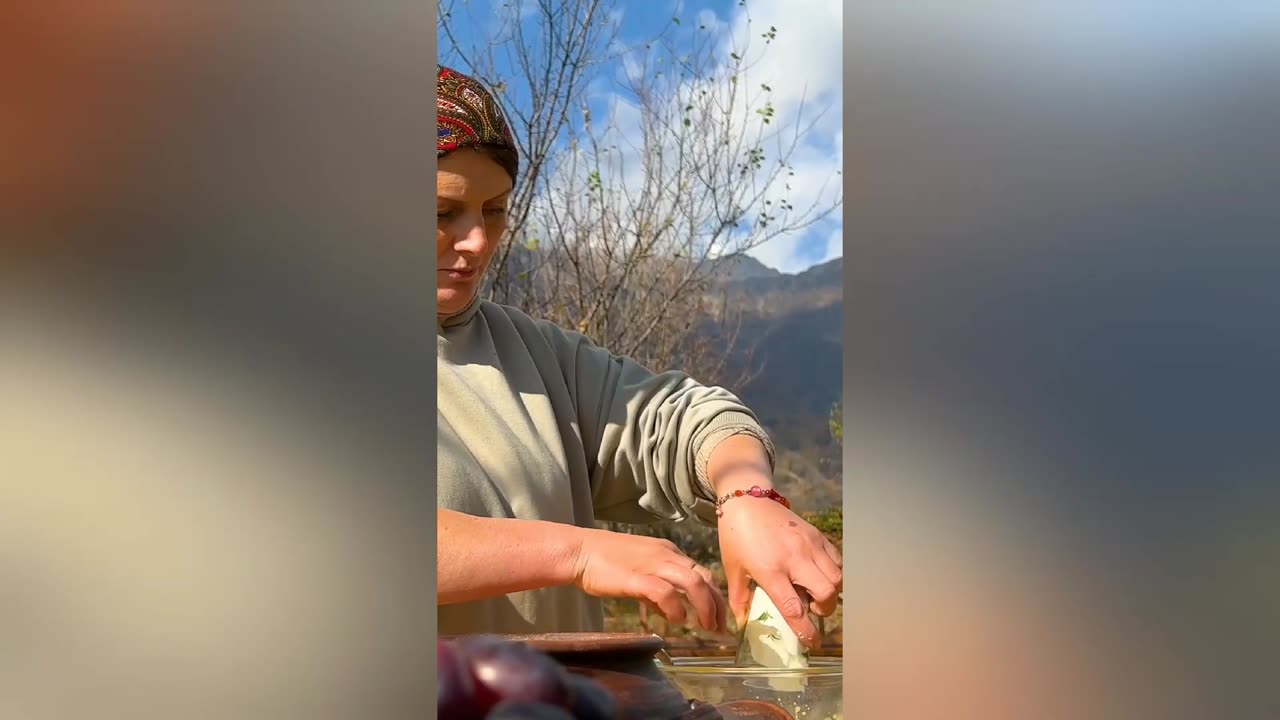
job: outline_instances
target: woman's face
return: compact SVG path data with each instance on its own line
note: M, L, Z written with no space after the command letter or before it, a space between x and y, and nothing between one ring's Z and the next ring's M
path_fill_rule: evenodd
M438 163L437 184L438 225L437 238L437 294L438 314L444 315L461 311L476 294L507 224L508 200L513 187L512 179L500 165L488 156L471 150L458 150L440 159Z

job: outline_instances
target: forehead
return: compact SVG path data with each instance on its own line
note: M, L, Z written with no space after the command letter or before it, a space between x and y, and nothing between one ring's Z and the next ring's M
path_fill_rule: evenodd
M439 159L437 177L437 192L440 196L459 199L491 199L512 190L512 181L508 173L495 161L485 154L469 150L459 150Z

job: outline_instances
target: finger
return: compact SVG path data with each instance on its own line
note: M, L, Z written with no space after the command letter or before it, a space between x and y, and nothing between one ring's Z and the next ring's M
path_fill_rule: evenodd
M671 583L655 575L636 575L632 581L631 594L656 606L660 614L670 622L677 624L684 624L687 618L682 596Z
M827 555L837 567L842 569L843 565L842 556L841 552L836 548L834 544L824 538L824 550Z
M802 562L792 570L791 578L793 586L798 586L807 591L810 600L809 607L817 614L825 617L829 616L834 612L838 600L836 588L813 561Z
M705 630L712 630L716 628L718 605L716 598L718 591L699 573L692 567L677 565L673 563L666 563L654 573L674 586L678 591L682 592L694 610L699 627Z
M648 617L645 628L649 629L648 623L651 623L653 618L661 617L669 625L670 623L662 609L655 603L646 598L640 597L638 601L640 605L647 609Z
M645 598L638 598L639 604L646 608L648 613L661 616L662 614L661 609L657 607L654 603Z
M716 624L714 630L718 632L725 632L727 629L727 603L725 598L720 591L713 575L710 570L700 565L695 565L694 570L700 574L708 585L715 591L714 594L717 606L716 613Z
M842 591L843 587L843 577L841 567L835 563L825 547L831 545L824 540L824 546L815 550L812 554L812 558L814 563L831 584L835 587L837 592Z
M740 568L727 569L728 591L728 606L735 619L736 627L739 631L743 628L750 608L751 594L748 575Z
M668 553L674 554L683 558L687 557L683 551L673 542L669 540L660 538L653 539L656 541L659 548Z
M658 617L662 618L666 625L667 630L683 623L668 618L667 613L655 603L641 598L638 602L648 608L651 617ZM687 604L681 600L681 610L686 613L686 618L689 610Z
M807 603L801 599L789 577L782 573L775 573L755 579L777 607L792 630L804 645L814 649L817 640L817 629L809 619Z

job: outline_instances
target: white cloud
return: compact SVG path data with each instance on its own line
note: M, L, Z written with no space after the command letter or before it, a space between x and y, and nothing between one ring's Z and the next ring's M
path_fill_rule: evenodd
M836 227L823 234L815 229L808 234L778 238L750 253L758 260L767 266L772 267L785 273L797 273L814 266L843 256L843 231L841 227ZM819 237L821 244L815 253L811 248L814 243ZM811 246L807 252L803 247L807 245Z
M746 58L751 68L752 81L769 83L773 88L773 96L782 113L794 113L802 101L812 101L820 98L838 103L833 109L838 117L842 78L842 4L834 0L757 0L750 4L750 16L744 8L736 10L732 23L732 38L726 38L739 48L748 47ZM828 118L825 126L831 132L838 131L840 124ZM775 27L777 35L767 44L762 35Z
M844 241L844 235L843 228L841 227L832 231L828 237L826 251L821 262L826 262L839 257L843 257Z
M750 23L743 9L737 9L732 20L732 37L725 39L740 48L747 42L746 60L752 84L768 83L777 113L775 125L786 128L813 121L813 114L820 110L823 114L793 158L795 175L791 180L790 202L801 209L841 191L842 141L842 3L838 0L757 0L750 4ZM799 253L807 234L824 233L831 237L842 237L842 219L838 208L828 221L811 228L804 234L776 238L751 253L760 261L785 272L795 272L822 261L842 255L842 242L828 242L826 255L817 260ZM776 37L766 46L762 34L776 27Z
M802 238L794 236L780 237L754 250L750 254L765 265L787 273L799 272L808 267L811 263L801 260L798 250Z
M729 24L723 20L713 11L709 9L704 9L699 11L696 20L699 28L705 28L716 35L723 35L729 28Z

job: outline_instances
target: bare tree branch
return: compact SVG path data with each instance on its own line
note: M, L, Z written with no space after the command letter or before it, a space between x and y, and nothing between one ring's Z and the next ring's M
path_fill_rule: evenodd
M752 354L743 320L752 303L729 292L725 283L733 260L776 238L805 229L831 215L842 201L822 194L803 208L793 205L791 160L822 115L808 115L802 98L795 122L779 127L769 85L748 86L756 47L767 53L777 28L729 42L709 29L673 24L648 38L626 43L615 20L623 6L616 0L514 0L483 19L464 15L474 8L465 0L448 0L440 5L441 55L493 87L510 117L523 157L506 236L493 265L486 296L578 330L613 351L623 353L656 370L679 368L704 381L740 388L754 372L741 361Z

